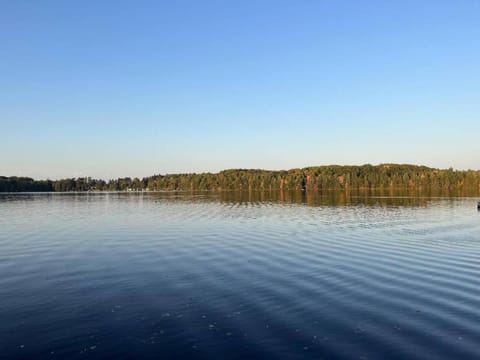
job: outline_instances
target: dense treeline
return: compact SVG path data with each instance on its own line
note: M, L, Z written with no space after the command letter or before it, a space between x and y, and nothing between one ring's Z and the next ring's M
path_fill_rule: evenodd
M148 191L181 190L201 191L206 190L215 191L234 190L247 191L260 190L264 191L291 190L321 191L326 190L383 189L464 190L480 191L480 171L469 170L465 171L459 171L451 169L435 169L423 166L390 164L381 165L343 166L338 165L313 167L283 171L252 170L240 169L226 170L216 173L155 175L141 179L137 178L121 178L107 181L88 178L77 178L57 180L43 180L39 181L24 177L0 177L0 192L31 191L53 191L57 192L72 191Z
M38 181L31 178L25 177L10 177L0 176L0 192L27 192L36 191L34 192L43 191L53 191L53 182L49 180L45 180Z

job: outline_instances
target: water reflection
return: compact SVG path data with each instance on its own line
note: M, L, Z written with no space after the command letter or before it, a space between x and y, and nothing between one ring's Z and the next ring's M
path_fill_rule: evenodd
M326 193L280 192L167 193L147 193L2 194L0 198L0 356L9 359L107 359L224 359L368 358L373 359L479 359L480 289L478 279L480 275L480 226L474 198L434 197L406 192L330 192Z
M356 191L336 191L314 192L297 191L253 192L223 192L219 194L220 201L231 202L269 202L284 203L305 204L311 206L340 206L363 205L396 206L425 206L428 202L435 198L443 198L474 197L479 196L479 192L456 192L426 191L404 190L360 190Z
M432 191L410 190L394 190L390 189L384 190L366 190L351 191L326 191L322 192L296 191L234 191L212 192L205 191L201 192L177 191L151 192L78 192L56 193L0 193L0 201L32 201L36 198L40 197L49 199L60 198L71 200L83 201L94 198L116 199L116 200L137 198L143 200L200 201L205 202L240 203L267 203L300 204L311 206L356 206L360 205L371 206L403 206L412 207L425 206L434 199L452 199L464 197L480 197L480 191Z

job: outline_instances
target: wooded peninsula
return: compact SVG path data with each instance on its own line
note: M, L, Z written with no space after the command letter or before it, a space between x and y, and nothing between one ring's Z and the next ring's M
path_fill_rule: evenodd
M469 170L437 169L424 166L401 164L390 164L368 165L348 166L333 165L274 171L255 169L236 169L224 170L217 173L194 173L155 175L141 179L128 177L108 180L93 179L89 177L85 177L56 180L36 180L26 177L10 177L0 176L0 192L59 192L82 191L240 191L267 191L288 190L311 191L339 190L376 189L404 189L461 191L465 190L480 191L480 170Z

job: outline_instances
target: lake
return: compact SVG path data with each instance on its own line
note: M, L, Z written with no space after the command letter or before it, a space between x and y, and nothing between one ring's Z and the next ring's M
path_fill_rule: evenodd
M5 359L413 359L480 359L480 214L477 210L477 198L330 193L325 195L281 194L84 193L71 194L0 194L0 358Z

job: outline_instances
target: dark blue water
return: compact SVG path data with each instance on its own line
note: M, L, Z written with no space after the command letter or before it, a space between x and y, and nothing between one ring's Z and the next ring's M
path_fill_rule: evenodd
M301 359L480 359L480 216L474 198L363 197L270 198L263 196L237 198L233 195L127 194L0 195L0 359Z

